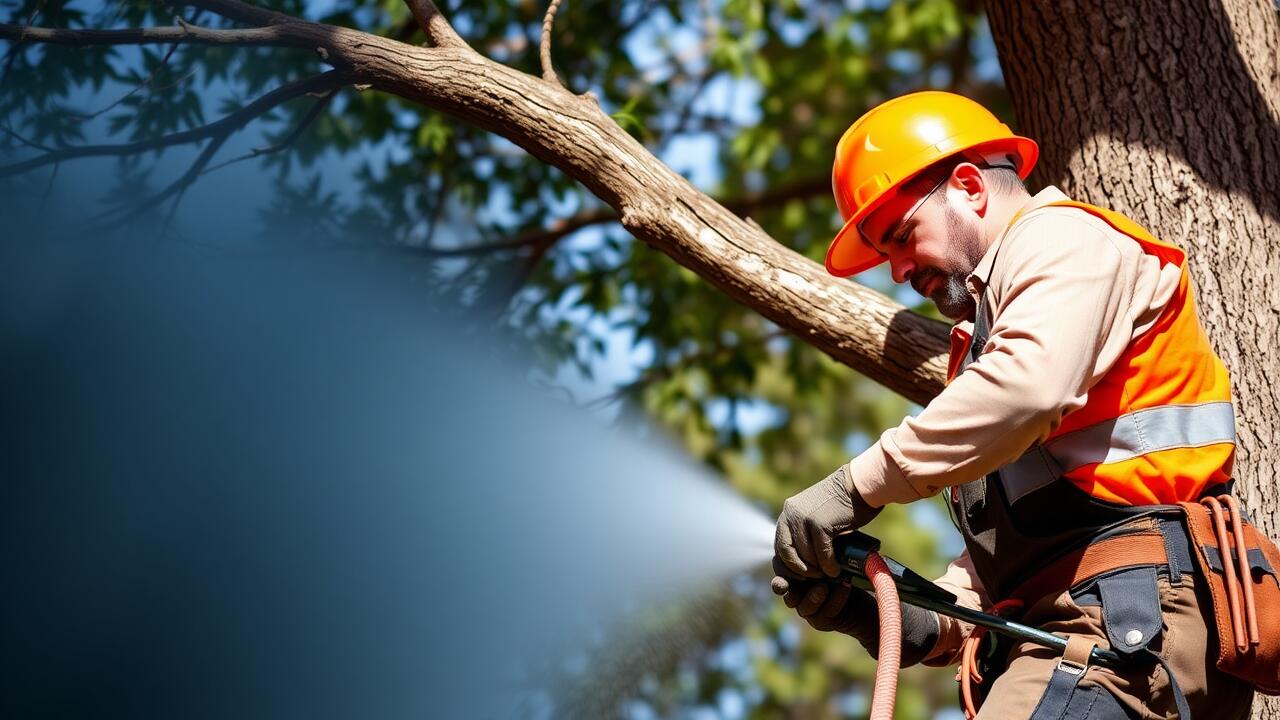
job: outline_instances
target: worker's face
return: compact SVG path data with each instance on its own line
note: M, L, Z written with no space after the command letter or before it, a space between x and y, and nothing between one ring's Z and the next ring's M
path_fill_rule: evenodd
M872 214L862 226L868 242L889 261L895 283L910 283L919 294L932 300L943 315L954 320L968 319L973 314L974 302L967 290L966 279L974 270L984 254L979 216L964 185L952 175L938 183L910 184Z

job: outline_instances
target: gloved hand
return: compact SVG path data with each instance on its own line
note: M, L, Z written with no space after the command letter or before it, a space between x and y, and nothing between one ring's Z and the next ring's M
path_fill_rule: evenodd
M833 537L838 533L859 528L871 521L881 510L868 505L855 490L846 465L843 465L825 479L785 501L777 524L775 538L775 558L780 559L792 576L816 578L825 574L835 578L839 573L839 566L834 554Z
M878 658L879 644L879 621L878 606L874 595L846 584L824 579L803 579L790 576L789 570L775 558L774 565L775 574L771 586L774 593L781 596L787 606L793 608L816 630L840 632L853 637L874 657ZM931 652L937 642L940 626L936 612L900 602L902 621L902 668L921 662Z

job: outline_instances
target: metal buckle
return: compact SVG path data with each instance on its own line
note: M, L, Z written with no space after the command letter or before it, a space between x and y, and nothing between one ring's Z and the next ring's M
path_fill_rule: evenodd
M1057 669L1074 676L1082 675L1087 669L1087 664L1080 664L1068 661L1064 657L1059 659L1057 665Z

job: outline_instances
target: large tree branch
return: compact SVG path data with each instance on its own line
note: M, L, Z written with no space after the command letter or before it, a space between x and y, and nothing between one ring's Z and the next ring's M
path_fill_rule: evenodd
M272 25L286 44L319 49L328 62L377 88L501 135L580 182L615 211L628 231L791 333L913 401L925 403L942 388L947 347L946 324L917 315L869 288L828 276L821 266L773 240L763 230L714 201L656 158L589 99L576 96L560 86L494 62L461 45L436 42L438 47L418 47L351 29L293 19L230 0L198 0L190 3L241 22ZM428 28L448 23L429 6Z
M917 402L925 403L942 388L947 347L945 324L916 315L872 290L828 276L820 265L779 244L702 193L662 163L592 103L540 79L491 62L473 53L458 53L446 49L396 48L393 41L361 37L359 71L380 89L442 111L503 136L575 178L619 213L623 225L633 234L771 320L875 380Z

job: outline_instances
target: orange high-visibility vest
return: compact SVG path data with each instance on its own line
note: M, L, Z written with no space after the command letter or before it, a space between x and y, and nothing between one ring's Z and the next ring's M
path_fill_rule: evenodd
M1156 239L1149 232L1118 213L1077 201L1057 201L1045 206L1072 207L1092 214L1138 243L1145 252L1182 269L1178 289L1154 325L1132 341L1107 374L1089 390L1085 406L1067 414L1048 438L999 471L1010 504L1062 477L1094 498L1125 506L1164 504L1197 500L1204 489L1230 480L1235 448L1235 427L1227 369L1213 351L1198 318L1184 251ZM950 376L967 365L969 339L953 333Z

